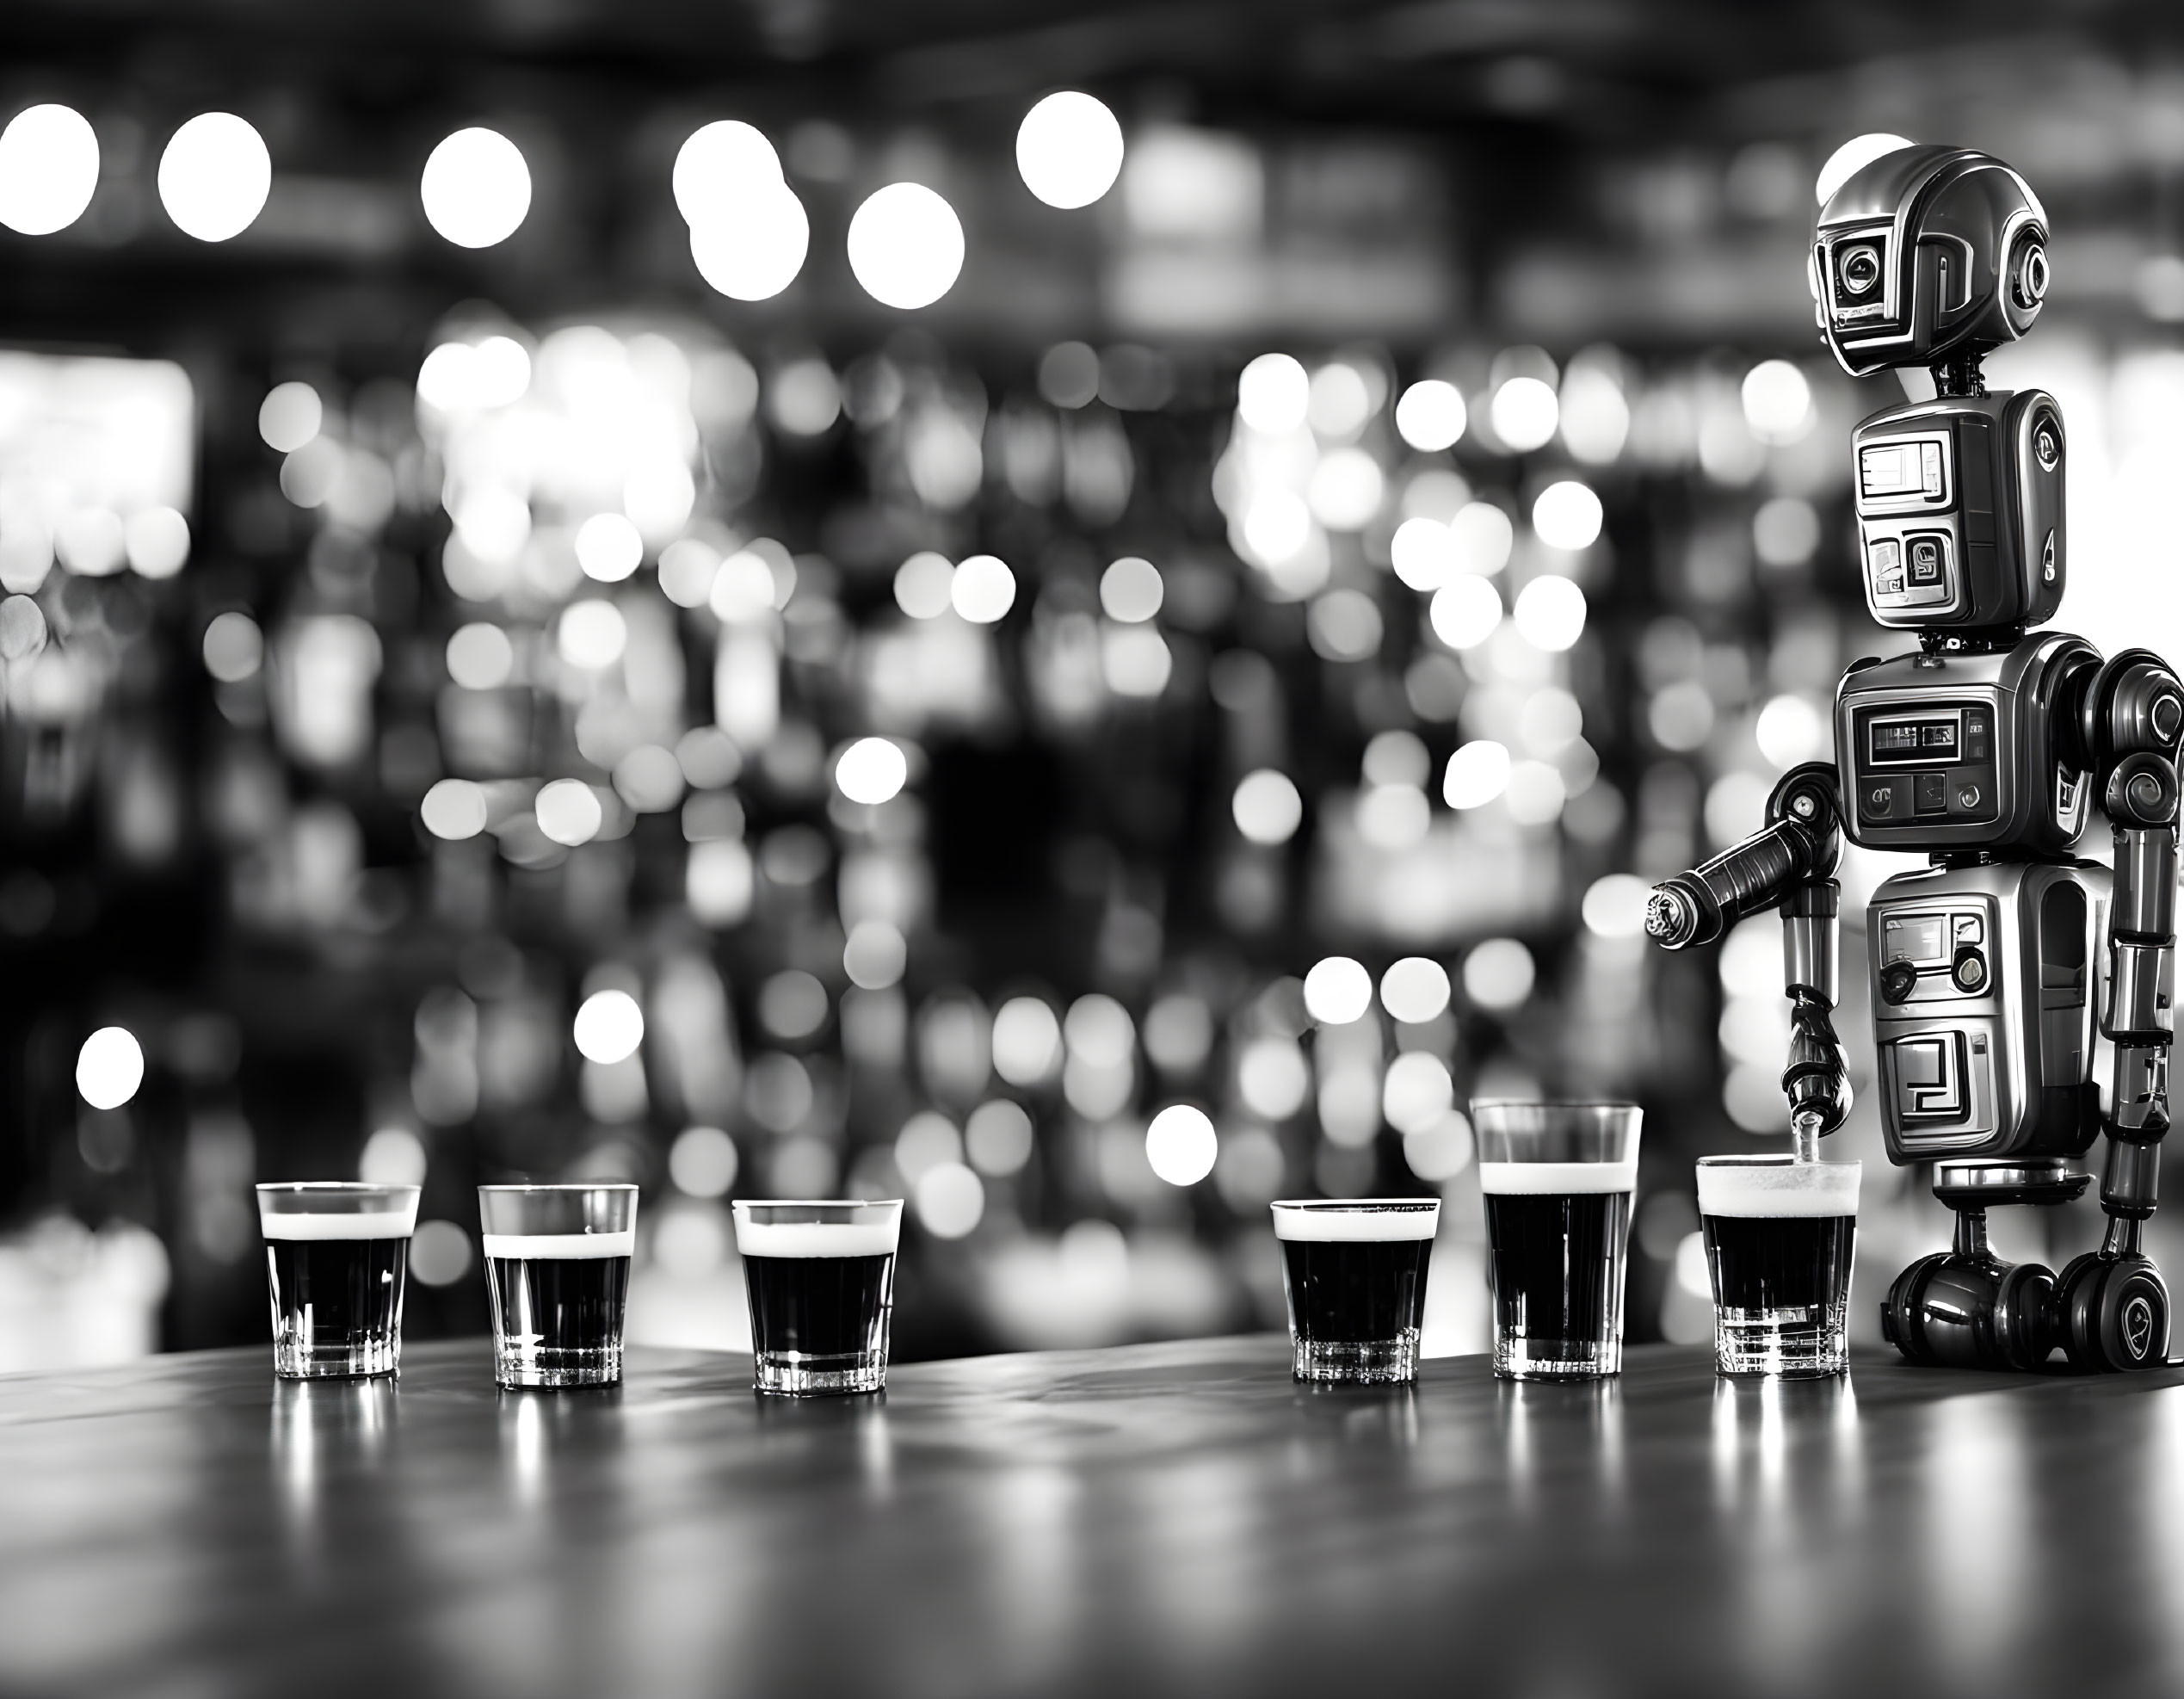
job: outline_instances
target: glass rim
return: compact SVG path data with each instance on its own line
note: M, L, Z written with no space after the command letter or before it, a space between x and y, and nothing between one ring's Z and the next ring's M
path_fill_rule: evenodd
M1270 1209L1291 1209L1324 1213L1391 1211L1439 1210L1443 1200L1434 1197L1392 1197L1348 1199L1294 1199L1270 1201Z
M255 1183L254 1190L261 1195L374 1197L422 1194L422 1184L412 1183L381 1183L361 1181L291 1181Z
M481 1194L535 1194L593 1192L639 1192L642 1189L637 1182L565 1182L562 1183L481 1183L475 1189Z
M1583 1099L1478 1098L1471 1100L1469 1108L1474 1112L1484 1109L1508 1109L1578 1110L1642 1110L1644 1104L1631 1100Z
M1694 1165L1722 1167L1738 1166L1787 1168L1800 1166L1818 1169L1838 1168L1862 1168L1862 1158L1828 1159L1802 1162L1794 1154L1786 1152L1758 1152L1700 1156L1694 1159Z
M784 1198L737 1198L730 1200L731 1211L752 1208L836 1208L844 1209L902 1209L904 1199L803 1199Z

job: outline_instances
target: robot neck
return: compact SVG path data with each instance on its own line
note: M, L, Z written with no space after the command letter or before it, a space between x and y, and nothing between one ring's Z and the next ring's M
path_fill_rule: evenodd
M1917 634L1922 653L1916 664L1938 666L1940 657L2002 653L2015 648L2026 635L2027 627L2019 625L1960 630L1920 629Z
M1930 368L1938 398L1958 397L1983 397L1989 394L1982 369L1983 354L1977 350L1962 350Z

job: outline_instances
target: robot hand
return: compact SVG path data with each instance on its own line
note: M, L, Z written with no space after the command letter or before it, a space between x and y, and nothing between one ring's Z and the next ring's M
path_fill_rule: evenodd
M1830 764L1814 763L1792 769L1770 796L1763 830L1700 867L1657 886L1648 904L1647 931L1667 948L1680 948L1718 939L1737 920L1769 906L1779 906L1783 920L1785 988L1793 1004L1792 1042L1782 1081L1800 1156L1816 1156L1818 1139L1842 1125L1852 1103L1846 1063L1830 1016L1838 993L1839 890L1831 874L1841 853L1835 771Z

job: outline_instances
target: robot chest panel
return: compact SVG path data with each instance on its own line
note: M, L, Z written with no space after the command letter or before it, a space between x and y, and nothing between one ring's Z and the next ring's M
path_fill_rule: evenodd
M1921 851L2010 850L2053 855L2068 853L2088 819L2088 777L2063 757L2058 718L2064 711L2053 683L2055 655L2013 653L1953 658L1905 657L1863 669L1845 678L1837 705L1835 732L1847 835L1865 847ZM2076 639L2028 639L2042 651L2066 644L2086 649Z

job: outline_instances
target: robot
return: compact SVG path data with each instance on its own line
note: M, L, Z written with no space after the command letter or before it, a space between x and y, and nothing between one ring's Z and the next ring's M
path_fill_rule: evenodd
M2171 1302L2142 1238L2156 1202L2171 1032L2179 743L2184 736L2184 685L2166 662L2142 649L2104 658L2082 637L2032 628L2054 616L2065 587L2064 430L2059 406L2046 392L1989 393L1982 357L2032 329L2049 285L2048 220L2028 183L1999 159L1965 148L1904 145L1848 176L1823 209L1807 269L1820 334L1848 374L1929 367L1937 396L1873 414L1853 432L1860 579L1874 621L1918 635L1915 652L1855 661L1840 681L1833 718L1836 761L1794 768L1775 787L1757 834L1651 892L1646 930L1669 949L1703 945L1762 907L1780 908L1793 1035L1783 1082L1798 1155L1809 1160L1848 1115L1851 1097L1831 1016L1838 998L1840 842L1928 855L1930 866L1883 883L1867 911L1876 1078L1887 1153L1892 1164L1934 1163L1934 1192L1957 1214L1953 1247L1903 1270L1882 1305L1883 1334L1915 1363L2031 1370L2059 1350L2079 1372L2132 1372L2166 1361ZM2070 1165L2105 1133L2104 1244L2061 1270L2002 1262L1987 1244L1987 1208L2076 1198L2090 1180ZM2075 854L2097 808L2113 827L2113 872Z

